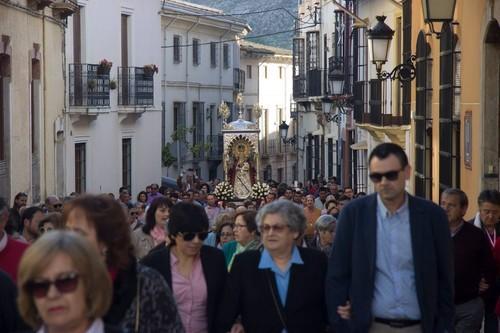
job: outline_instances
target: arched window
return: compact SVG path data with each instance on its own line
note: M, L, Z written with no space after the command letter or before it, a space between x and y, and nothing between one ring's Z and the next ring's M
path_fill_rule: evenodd
M429 56L431 52L430 45L427 43L425 34L422 30L418 35L416 51L416 103L415 126L415 195L429 199L432 195L432 118L431 111L432 89L432 79L431 75L432 71L432 60Z
M456 86L457 69L456 62L457 57L455 53L457 41L450 24L444 24L442 29L440 43L440 103L439 112L439 185L440 193L447 188L454 187L460 187L460 162L459 158L460 136L460 110L458 110L458 117L456 116L455 103L455 93L460 90ZM458 77L460 72L458 69Z

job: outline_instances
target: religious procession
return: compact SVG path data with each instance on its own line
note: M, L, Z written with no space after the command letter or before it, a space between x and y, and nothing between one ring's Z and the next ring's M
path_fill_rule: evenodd
M0 333L500 333L500 0L0 0Z

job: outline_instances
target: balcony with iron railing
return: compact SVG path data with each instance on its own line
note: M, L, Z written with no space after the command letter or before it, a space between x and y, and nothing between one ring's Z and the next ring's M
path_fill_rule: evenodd
M233 71L233 78L234 90L238 92L244 92L245 88L245 71L242 70L238 68L234 68Z
M390 105L387 101L385 95L385 88L386 81L383 81L376 79L368 81L359 81L354 83L354 119L359 124L368 124L381 127L392 126L397 126L401 125L401 116L394 116L391 111Z
M77 64L69 64L69 106L74 107L99 108L109 107L110 103L110 77L109 70L103 71L98 64Z
M282 143L280 138L278 137L269 137L267 140L268 148L267 146L267 151L270 156L274 156L279 155L282 153Z
M118 105L127 106L141 106L145 107L154 105L154 85L153 72L148 72L142 67L118 67Z
M318 69L314 69L308 71L305 73L298 76L294 76L293 81L293 96L295 99L302 98L314 97L318 97L323 95L323 91L322 86L324 70Z

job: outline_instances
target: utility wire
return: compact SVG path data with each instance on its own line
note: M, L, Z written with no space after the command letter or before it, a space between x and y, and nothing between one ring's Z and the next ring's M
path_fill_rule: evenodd
M270 33L259 35L242 37L238 39L230 39L219 41L200 43L197 44L198 46L216 44L231 42L234 42L240 40L254 39L259 38L276 35L285 33L294 32L305 29L306 29L317 26L315 24L311 24L311 25L293 29L280 31L272 33ZM179 45L167 45L160 47L163 48L186 47L189 47L195 45L193 44L183 44Z
M201 14L179 13L168 13L168 15L175 16L201 17L226 17L241 16L268 13L276 11L285 11L289 15L296 21L299 21L303 23L307 23L295 15L291 11L286 8L282 7L275 8L264 10L246 12L234 13L207 14ZM309 9L310 13L308 14L312 14L312 10ZM319 9L321 7L314 7ZM163 6L162 7L164 10Z

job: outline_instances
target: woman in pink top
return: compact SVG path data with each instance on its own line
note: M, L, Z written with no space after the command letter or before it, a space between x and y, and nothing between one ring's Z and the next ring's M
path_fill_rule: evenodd
M153 249L142 261L144 265L154 268L163 275L173 292L186 333L211 333L216 331L214 319L217 315L218 306L222 298L225 285L226 273L224 254L219 249L202 244L208 234L209 224L207 215L202 207L188 203L178 203L171 208L168 229L170 241L169 245Z

